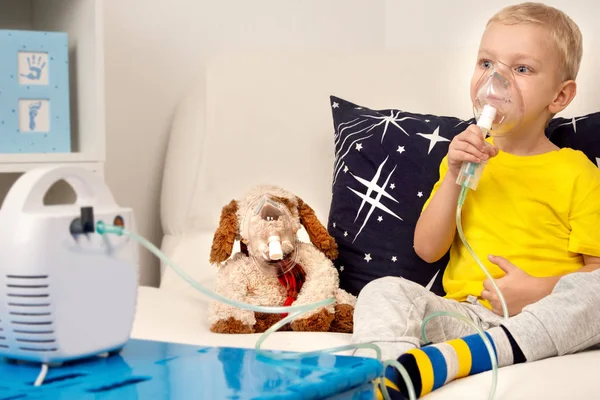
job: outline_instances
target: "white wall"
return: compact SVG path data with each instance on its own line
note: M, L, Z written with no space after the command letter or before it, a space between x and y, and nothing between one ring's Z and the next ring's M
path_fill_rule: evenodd
M488 19L503 7L521 2L521 0L502 0L488 1L466 0L422 0L416 1L394 0L386 0L385 25L385 41L387 50L410 54L422 53L422 58L411 62L430 62L423 67L432 69L432 73L446 73L449 78L462 80L465 93L458 93L459 96L467 95L470 75L475 64L480 39ZM591 98L600 90L600 80L596 77L597 71L592 67L600 64L600 27L596 18L600 13L600 0L538 0L544 3L562 10L570 16L578 25L583 34L584 54L579 76L578 95L564 114L568 114L570 108L575 108L580 112L593 112L598 111L595 104L584 104L582 99ZM459 52L453 60L440 60L435 57L435 49L450 44L455 48L457 42L462 44ZM464 60L462 64L456 60Z
M463 79L466 92L480 36L487 20L497 9L514 2L505 0L490 2L470 0L228 0L105 0L106 65L107 155L106 179L120 204L134 207L140 233L158 245L162 236L159 215L159 196L164 155L170 121L177 102L194 76L202 73L202 65L212 54L236 50L249 51L257 49L329 49L368 50L385 48L407 54L407 63L418 62L435 73L445 73L451 79ZM592 0L556 0L546 2L563 9L579 23L584 35L584 49L598 48L600 40L600 27L590 15L600 15L600 2ZM154 256L142 250L142 285L158 285L158 263ZM435 49L447 43L464 43L457 58L466 60L464 64L449 63L436 57ZM580 76L583 82L600 82L587 67L593 63L587 50ZM591 93L600 89L597 84L581 85L579 91Z
M385 0L218 0L105 0L105 40L107 139L106 180L120 205L134 207L139 232L159 246L162 235L159 217L159 194L162 176L162 168L170 121L178 100L194 76L201 73L203 62L210 56L221 51L264 49L366 49L383 47L385 34L384 16L385 12ZM159 262L146 251L141 251L142 270L141 285L158 285Z

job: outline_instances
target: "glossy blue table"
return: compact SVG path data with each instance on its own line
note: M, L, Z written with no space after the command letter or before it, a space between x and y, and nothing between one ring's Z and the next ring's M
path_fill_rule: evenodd
M374 399L372 381L382 374L382 366L377 360L345 356L327 355L283 361L277 361L259 354L253 350L234 348L212 348L151 341L131 340L123 349L120 354L105 358L96 357L65 364L59 367L50 368L42 386L34 387L33 383L39 374L40 368L38 364L0 362L0 400L57 399L283 399Z

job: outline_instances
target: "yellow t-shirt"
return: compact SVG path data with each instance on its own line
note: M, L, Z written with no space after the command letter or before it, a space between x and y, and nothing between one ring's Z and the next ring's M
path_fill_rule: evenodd
M462 226L467 241L495 279L503 276L504 272L487 258L490 254L503 257L532 276L541 277L562 275L576 271L584 265L582 254L600 257L600 171L582 152L564 148L560 150L533 156L516 156L502 151L489 161L483 172L477 189L468 192L462 211ZM456 234L450 250L450 258L443 277L443 285L448 298L463 302L469 295L480 297L486 277ZM438 189L448 169L447 155L440 164L440 178L423 208L425 209ZM489 303L482 301L485 306L490 307Z

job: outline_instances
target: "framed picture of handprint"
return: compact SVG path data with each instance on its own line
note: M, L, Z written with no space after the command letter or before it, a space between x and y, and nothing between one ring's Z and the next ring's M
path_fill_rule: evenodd
M0 153L65 153L71 151L69 87L68 35L63 32L51 32L8 30L0 30L0 105Z

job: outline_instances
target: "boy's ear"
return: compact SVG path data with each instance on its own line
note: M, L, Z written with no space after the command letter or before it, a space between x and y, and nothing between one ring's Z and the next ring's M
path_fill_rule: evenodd
M560 84L559 89L549 106L549 110L552 114L556 114L560 112L566 108L571 102L574 98L577 90L577 86L576 82L572 80L568 80Z

